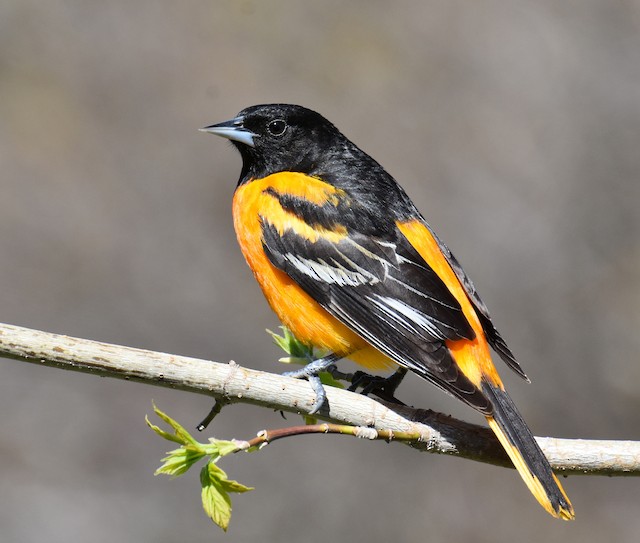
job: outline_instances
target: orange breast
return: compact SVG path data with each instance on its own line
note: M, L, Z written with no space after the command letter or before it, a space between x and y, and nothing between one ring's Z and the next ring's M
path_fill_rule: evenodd
M296 172L282 172L238 186L233 201L233 214L235 230L243 254L273 311L300 341L351 358L369 369L385 369L392 366L393 362L324 310L285 273L273 266L264 253L262 245L261 215L277 228L280 234L290 227L313 242L318 236L318 232L293 214L283 210L277 199L265 191L270 187L279 192L296 195L321 205L336 197L338 189L317 179ZM323 236L339 240L346 236L346 230L323 231Z

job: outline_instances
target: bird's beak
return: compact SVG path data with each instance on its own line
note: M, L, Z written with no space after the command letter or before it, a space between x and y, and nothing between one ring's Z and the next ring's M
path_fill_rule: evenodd
M255 147L254 140L255 134L243 126L243 117L237 117L228 121L206 127L199 129L200 131L214 134L246 145L250 147Z

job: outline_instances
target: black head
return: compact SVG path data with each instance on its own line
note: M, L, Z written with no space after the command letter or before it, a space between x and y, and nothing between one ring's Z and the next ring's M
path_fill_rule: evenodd
M301 106L285 104L268 104L252 106L241 111L234 119L207 127L201 130L227 138L237 147L243 157L243 167L240 179L240 183L281 171L296 171L311 174L333 157L344 156L344 151L349 147L356 148L331 123L319 114Z

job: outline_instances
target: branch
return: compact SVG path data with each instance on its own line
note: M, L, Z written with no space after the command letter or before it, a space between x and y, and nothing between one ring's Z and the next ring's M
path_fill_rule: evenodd
M0 356L46 366L134 381L207 395L229 403L241 402L294 413L307 413L316 398L307 382L241 367L234 362L226 364L58 335L0 323ZM399 433L412 433L420 436L420 440L410 443L412 447L431 452L456 456L507 467L512 467L500 445L488 429L457 420L439 413L383 403L361 395L332 387L327 387L328 403L317 416L327 421ZM586 474L615 476L640 475L640 442L627 441L536 438L554 469L564 474Z

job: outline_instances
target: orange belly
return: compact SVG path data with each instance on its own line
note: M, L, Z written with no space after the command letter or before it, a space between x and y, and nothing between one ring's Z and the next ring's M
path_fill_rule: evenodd
M259 216L269 217L270 222L282 233L286 228L295 227L296 231L312 240L317 236L313 229L294 215L283 210L276 198L264 191L270 187L279 191L300 196L319 204L327 202L338 191L334 187L314 178L299 173L285 172L249 182L237 188L233 201L233 214L235 230L243 254L273 311L300 341L349 358L368 369L379 370L392 368L396 364L323 309L286 274L271 264L262 249L262 229ZM345 231L331 232L337 241L347 235Z
M234 225L241 250L273 311L300 341L349 358L370 370L388 369L397 364L327 312L286 274L272 265L263 250L261 216L281 233L290 228L313 243L319 238L319 232L294 214L284 210L275 196L266 191L270 187L278 192L299 196L319 205L329 202L339 194L339 189L318 179L297 172L282 172L243 184L236 190L233 201ZM473 340L446 341L447 346L463 373L478 387L484 379L503 387L493 364L481 324L463 288L427 227L417 219L397 224L399 229L447 286L458 301L476 336ZM346 228L322 231L323 238L338 242L347 236Z

